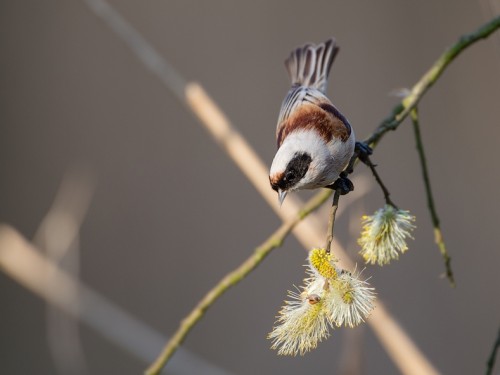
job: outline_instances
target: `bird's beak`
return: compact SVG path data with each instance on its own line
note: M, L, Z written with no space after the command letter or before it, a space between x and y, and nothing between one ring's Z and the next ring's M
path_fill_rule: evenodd
M279 189L278 190L278 195L280 206L282 205L285 198L287 194L287 191L286 191Z

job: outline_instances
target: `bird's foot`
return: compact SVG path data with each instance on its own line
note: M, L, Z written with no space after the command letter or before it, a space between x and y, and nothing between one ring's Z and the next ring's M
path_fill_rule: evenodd
M340 195L345 195L354 190L354 186L352 182L347 176L346 172L342 172L337 180L332 184L326 187L331 189L337 191L339 191Z
M372 155L373 151L371 147L367 144L363 142L356 142L355 145L355 152L358 156L359 160L366 164L367 161L370 155Z

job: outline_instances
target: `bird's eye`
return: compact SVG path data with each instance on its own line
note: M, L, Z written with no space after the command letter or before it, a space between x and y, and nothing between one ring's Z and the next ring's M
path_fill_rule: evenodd
M293 171L288 171L286 174L286 179L289 181L294 180L296 176L295 172Z

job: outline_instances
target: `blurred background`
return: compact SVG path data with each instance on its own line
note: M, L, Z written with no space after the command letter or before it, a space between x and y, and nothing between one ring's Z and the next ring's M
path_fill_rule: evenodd
M0 8L0 221L12 225L31 240L53 201L66 173L85 170L92 177L93 193L78 239L80 280L162 335L172 335L183 317L220 278L240 263L282 223L182 103L148 70L106 24L92 12L85 1L1 1ZM275 126L279 107L289 85L283 61L291 49L306 42L321 42L334 35L341 47L330 76L329 96L350 120L359 139L368 136L398 101L390 92L413 85L447 47L500 12L500 1L451 0L435 2L387 0L367 2L325 1L144 1L116 0L109 3L155 47L187 80L200 82L268 165L275 154ZM455 290L441 277L444 267L433 236L411 125L408 121L382 141L373 157L396 203L416 215L418 224L409 252L385 268L370 266L364 271L378 294L425 355L444 374L483 374L500 322L500 239L498 235L500 167L498 160L500 133L500 32L476 44L457 59L420 103L420 117L435 198L457 283ZM326 373L339 374L399 374L396 368L367 325L352 330L339 329L316 350L301 358L278 357L266 339L288 289L302 282L306 252L292 236L251 275L217 302L185 341L184 348L226 372L236 374ZM51 345L66 345L63 338L50 338L45 302L0 272L0 345L2 374L55 374L59 373L138 374L148 365L85 325L80 325L80 366L58 364ZM356 240L360 230L360 215L372 213L384 203L366 168L360 165L353 175L369 194L344 198L340 204L348 206L336 224L336 236L361 266ZM350 358L358 358L352 372L345 369ZM161 350L159 346L150 352L152 358ZM321 210L326 227L327 211Z

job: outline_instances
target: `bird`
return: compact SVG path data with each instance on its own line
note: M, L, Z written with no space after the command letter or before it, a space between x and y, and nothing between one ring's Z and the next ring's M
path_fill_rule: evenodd
M291 86L281 106L276 130L277 150L270 169L269 178L272 189L277 191L280 206L289 192L326 187L336 189L343 185L342 195L354 188L343 172L354 154L356 142L354 132L347 118L337 109L326 95L327 83L330 70L339 48L334 37L317 45L309 43L293 50L284 62L291 81Z

